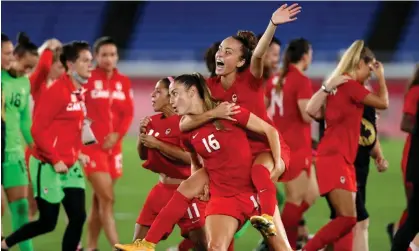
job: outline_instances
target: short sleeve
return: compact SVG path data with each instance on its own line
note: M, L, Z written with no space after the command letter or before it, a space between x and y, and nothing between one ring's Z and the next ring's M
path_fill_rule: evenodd
M353 80L351 80L341 86L344 88L342 88L345 93L347 93L352 100L357 103L361 103L370 92L362 85L358 82Z
M404 113L414 116L416 115L417 105L417 104L419 100L419 87L412 87L406 94L404 99L403 112Z
M246 127L250 116L250 112L248 110L241 107L239 113L233 116L234 119L236 119L236 123L241 126L244 127Z
M245 70L245 71L241 73L241 78L243 78L243 81L247 81L251 87L255 89L259 89L259 88L263 87L264 81L264 79L262 78L256 78L251 72L249 66L249 68Z
M301 78L300 85L298 86L297 95L297 99L309 99L312 97L313 93L312 86L311 82L309 78Z

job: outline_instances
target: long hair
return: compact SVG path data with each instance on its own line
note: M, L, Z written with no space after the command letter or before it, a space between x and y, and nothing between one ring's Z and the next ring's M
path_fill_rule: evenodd
M354 73L360 61L363 60L367 63L371 62L375 57L371 50L367 47L365 45L363 40L355 40L352 44L343 54L336 68L329 77L326 82L328 82L332 79L345 73L349 74Z
M195 86L198 91L199 98L200 97L203 101L204 107L204 111L208 111L213 109L216 108L219 102L213 98L210 91L208 87L205 78L199 73L195 72L191 74L184 74L179 76L174 79L174 81L181 84L185 86L185 89L189 90L192 86ZM215 126L219 129L224 129L223 125L217 120L214 121Z
M283 60L283 65L280 71L278 83L276 86L276 93L280 93L283 87L284 81L285 78L289 71L290 64L294 64L299 62L303 57L306 53L308 53L310 49L310 45L309 41L303 38L299 38L291 41L287 46Z

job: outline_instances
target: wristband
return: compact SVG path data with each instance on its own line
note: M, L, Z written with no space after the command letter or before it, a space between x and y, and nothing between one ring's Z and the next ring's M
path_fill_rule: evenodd
M328 90L326 86L324 85L321 86L322 91L323 91L328 94L331 94L333 90Z
M270 21L274 26L278 26L278 24L275 24L272 19L271 17Z

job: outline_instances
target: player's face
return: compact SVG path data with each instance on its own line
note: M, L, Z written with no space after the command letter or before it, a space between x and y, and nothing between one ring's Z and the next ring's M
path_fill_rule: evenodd
M271 72L276 72L277 70L280 58L280 47L278 44L274 43L272 43L269 48L265 56L264 61L264 66L268 68Z
M308 69L312 62L313 52L312 48L310 46L309 52L305 54L303 59L304 61L304 71Z
M169 91L161 81L158 81L156 85L154 90L151 94L151 98L152 106L155 112L159 112L162 111L162 108L170 104Z
M106 44L106 45L101 46L96 56L96 60L98 64L99 67L107 71L111 71L115 68L118 61L118 57L117 48L115 45L110 44Z
M241 59L242 54L241 50L242 44L234 38L230 37L222 41L218 50L215 56L216 64L216 74L220 76L224 76L236 71L237 67L241 67L246 62Z
M1 68L4 69L8 70L11 66L12 63L14 59L13 51L14 49L12 42L8 41L10 42L2 42L1 47Z
M77 74L83 78L87 79L88 78L91 76L92 66L92 55L90 51L88 50L83 50L79 52L79 56L73 66L74 67L73 69Z
M357 76L357 80L362 83L368 79L371 75L371 68L374 63L375 63L375 59L374 58L371 62L367 63L363 60L360 60L360 64L359 62L358 67L356 74Z
M50 70L50 78L55 79L62 75L65 71L65 69L60 61L57 61L53 63Z
M27 74L31 73L37 64L38 62L39 57L30 53L26 53L21 57L16 57L16 60L14 61L12 66L13 68L19 76L27 75Z
M170 103L174 109L177 114L182 115L183 115L187 114L190 109L191 105L191 92L192 86L188 91L183 84L175 82L176 83L171 83L169 88L170 98Z

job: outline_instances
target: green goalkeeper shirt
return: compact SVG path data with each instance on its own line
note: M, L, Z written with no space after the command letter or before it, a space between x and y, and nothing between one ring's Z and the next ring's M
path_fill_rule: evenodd
M32 124L29 104L30 94L30 83L28 77L25 76L19 77L12 76L9 72L2 70L1 75L1 83L5 106L5 117L7 118L6 137L6 153L23 153L23 145L21 134L27 143L32 145L33 141L31 134L31 124Z

